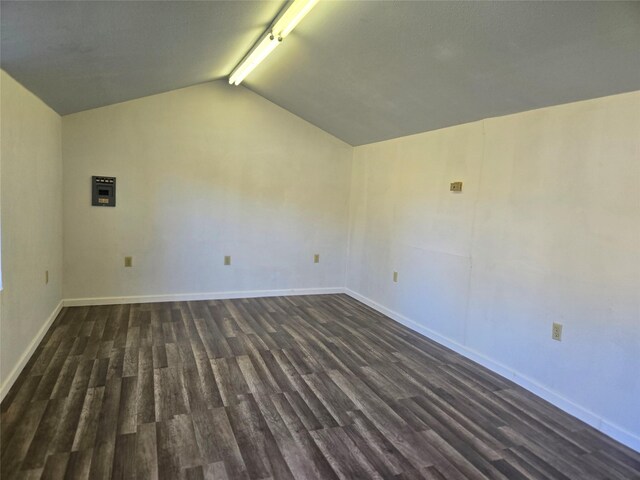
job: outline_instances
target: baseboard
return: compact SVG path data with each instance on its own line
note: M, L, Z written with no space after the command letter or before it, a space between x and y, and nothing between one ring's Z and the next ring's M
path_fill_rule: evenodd
M640 437L591 411L577 404L527 376L481 353L469 348L438 333L352 290L345 288L344 293L413 330L462 355L498 374L510 380L598 430L634 450L640 452Z
M2 401L18 377L33 354L63 307L63 302L61 299L60 301L53 311L46 320L39 330L36 335L23 353L18 362L14 367L7 378L0 387L0 401Z
M59 313L63 306L78 306L178 301L188 301L302 295L332 294L345 293L381 313L493 371L537 395L569 414L581 420L632 449L640 453L640 437L591 411L575 403L525 375L476 351L446 337L354 291L341 287L324 288L267 290L240 291L138 296L83 298L61 300L42 326L22 356L0 388L0 401L4 398Z
M162 302L183 301L214 300L226 299L249 298L284 296L328 294L344 293L344 287L332 287L326 288L289 289L269 290L234 291L157 295L135 296L111 297L79 298L63 300L65 307L70 306L82 306L101 305Z

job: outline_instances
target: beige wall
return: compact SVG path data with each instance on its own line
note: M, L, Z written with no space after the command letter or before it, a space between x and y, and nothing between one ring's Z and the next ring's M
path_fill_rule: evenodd
M2 273L3 287L0 326L0 392L4 395L39 340L39 335L62 298L62 187L61 120L58 115L4 72L0 70L0 126ZM45 284L45 270L49 270L49 283Z
M348 208L352 148L326 133L242 87L233 87L218 81L63 117L65 272L64 296L68 299L166 295L232 292L238 295L292 289L318 289L344 286ZM110 209L90 206L90 179L92 175L117 176L117 206ZM123 256L133 255L133 268L123 268ZM223 266L223 255L232 255L232 266ZM313 253L321 254L320 264L313 264Z
M391 311L410 325L479 360L619 438L640 448L640 199L640 91L497 118L360 147L354 150L349 261L347 287ZM551 340L552 321L564 324L563 342ZM459 194L449 192L449 182L463 180L465 189ZM399 283L392 283L392 271L399 271Z

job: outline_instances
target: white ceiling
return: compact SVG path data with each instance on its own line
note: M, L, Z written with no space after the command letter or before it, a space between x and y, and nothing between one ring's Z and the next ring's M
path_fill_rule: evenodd
M640 2L461 2L321 1L274 53L249 76L244 85L268 99L351 144L358 145L514 112L640 89ZM225 77L276 15L284 2L98 1L60 2L1 2L1 66L62 115Z

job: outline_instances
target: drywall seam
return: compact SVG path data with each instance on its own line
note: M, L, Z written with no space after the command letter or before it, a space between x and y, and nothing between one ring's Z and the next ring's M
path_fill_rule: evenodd
M106 297L63 299L64 307L120 304L147 303L182 301L214 300L267 297L282 296L307 295L333 294L344 293L344 287L329 287L325 288L289 289L267 290L237 291L192 293L136 296Z
M351 225L355 214L354 201L354 184L353 184L355 177L355 148L351 148L351 163L349 185L348 207L349 209L347 223L347 241L345 259L343 284L344 283L345 287L348 283L350 261L351 255L351 250L352 230Z
M478 185L478 193L475 197L472 209L471 229L469 239L469 272L467 285L466 300L464 315L463 332L462 331L463 344L467 344L468 340L469 313L471 301L471 295L473 276L474 262L473 247L476 243L476 230L478 207L480 197L479 193L482 187L484 169L486 161L486 127L485 129L486 120L481 120L480 124L482 132L482 150L479 170L477 179Z
M345 287L344 293L411 329L452 350L513 382L538 396L603 433L634 450L640 452L640 436L628 431L612 422L579 405L527 376L468 347L446 337L350 289Z
M30 343L0 388L0 401L2 401L14 383L37 348L63 307L63 300L60 300L59 302Z

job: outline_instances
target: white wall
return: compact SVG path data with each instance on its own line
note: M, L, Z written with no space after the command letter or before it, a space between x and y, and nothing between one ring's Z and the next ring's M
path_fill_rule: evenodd
M2 268L2 316L0 320L0 398L5 395L47 327L62 298L62 187L61 120L58 115L4 72L0 70L0 128ZM45 284L45 270L49 270L49 283Z
M396 317L505 373L635 447L640 447L640 198L640 91L482 121L356 148L354 153L347 288L391 311ZM563 342L551 340L551 324L555 321L564 324ZM449 192L449 182L463 180L465 189L459 194ZM392 271L399 271L399 283L392 283Z
M65 299L227 292L242 292L340 287L344 285L352 147L249 91L220 81L209 83L63 117ZM91 207L90 180L92 175L117 176L117 206L113 208ZM133 255L133 268L123 268L123 256ZM232 266L223 267L223 255L232 255ZM314 252L321 254L320 264L313 264Z

